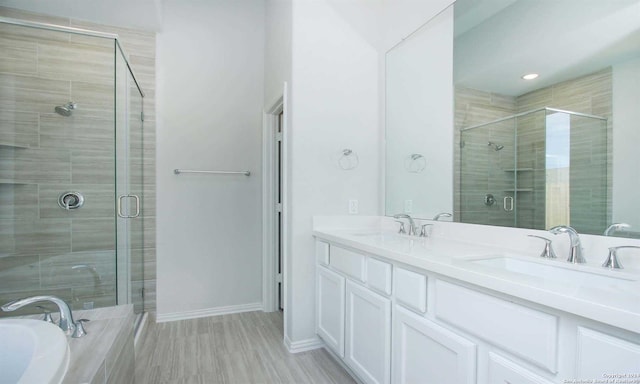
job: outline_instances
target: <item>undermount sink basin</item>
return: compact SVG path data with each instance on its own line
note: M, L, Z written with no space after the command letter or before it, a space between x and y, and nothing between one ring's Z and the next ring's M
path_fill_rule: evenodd
M68 368L70 353L66 337L60 328L53 324L39 320L27 319L0 319L0 383L61 383Z
M403 235L395 233L379 232L362 232L352 234L357 237L378 241L385 242L390 242L397 241L395 242L407 241L411 240L407 235Z
M396 233L380 232L366 232L362 233L356 233L352 235L381 247L407 252L411 251L418 242L416 242L417 238L406 235Z
M502 256L475 260L468 260L475 264L545 279L558 282L569 283L598 287L622 288L627 287L637 286L637 278L619 271L607 271L609 270L597 271L593 267L569 264L565 265L561 265L562 261L529 261L518 258Z

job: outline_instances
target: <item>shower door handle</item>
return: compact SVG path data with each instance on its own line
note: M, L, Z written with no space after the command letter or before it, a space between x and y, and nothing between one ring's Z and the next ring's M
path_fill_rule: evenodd
M503 199L503 209L508 212L513 211L514 207L514 198L509 196L505 196Z
M132 194L134 195L130 195L130 197L133 197L136 204L135 214L131 217L133 218L136 218L140 216L140 210L141 212L140 205L140 198L138 195Z
M132 218L136 218L140 216L140 199L138 195L131 194L127 194L125 195L121 195L118 197L117 204L117 213L119 217L128 219ZM135 211L134 215L127 215L122 212L122 208L123 204L122 203L125 198L133 198L135 202Z

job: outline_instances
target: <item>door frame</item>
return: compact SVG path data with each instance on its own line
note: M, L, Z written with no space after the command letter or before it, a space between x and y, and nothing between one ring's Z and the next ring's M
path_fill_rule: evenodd
M263 143L262 170L263 178L262 182L263 210L262 252L263 256L263 311L268 312L277 311L277 261L275 249L276 245L275 238L276 233L275 222L276 205L275 200L275 177L276 173L275 164L275 129L278 123L279 115L283 114L281 127L282 137L281 155L282 171L281 202L282 208L281 212L282 218L281 230L282 268L281 272L282 284L282 306L286 312L287 294L287 276L286 271L288 247L288 207L287 190L288 181L287 120L286 96L287 85L285 82L283 94L271 107L263 112Z

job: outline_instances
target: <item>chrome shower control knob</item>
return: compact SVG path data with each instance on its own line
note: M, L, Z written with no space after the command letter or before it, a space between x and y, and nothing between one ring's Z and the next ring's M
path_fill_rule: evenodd
M84 196L79 192L69 191L61 194L58 199L58 205L62 208L66 210L77 209L83 206L84 202Z

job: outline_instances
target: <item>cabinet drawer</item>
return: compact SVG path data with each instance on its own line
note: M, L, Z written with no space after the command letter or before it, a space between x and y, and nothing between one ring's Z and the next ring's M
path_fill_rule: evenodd
M391 264L374 259L368 257L367 262L367 285L371 288L387 295L391 295L391 274L392 269Z
M577 377L583 379L602 378L606 374L636 374L640 373L640 345L629 341L590 329L578 326L577 349L576 359L577 369ZM637 381L640 378L634 377Z
M458 327L512 353L548 370L553 373L557 373L557 353L558 317L538 311L446 282L437 279L435 286L435 315L440 319Z
M498 384L552 384L552 382L538 376L524 368L509 360L492 352L489 353L488 376L488 382Z
M329 244L325 242L321 241L316 241L316 259L319 264L324 265L329 265Z
M426 308L427 280L426 276L400 268L394 268L394 295L399 302L408 307L423 313L426 313Z
M365 281L365 271L366 263L365 265L366 258L364 255L335 246L330 246L329 265L337 270L346 274L363 282Z

